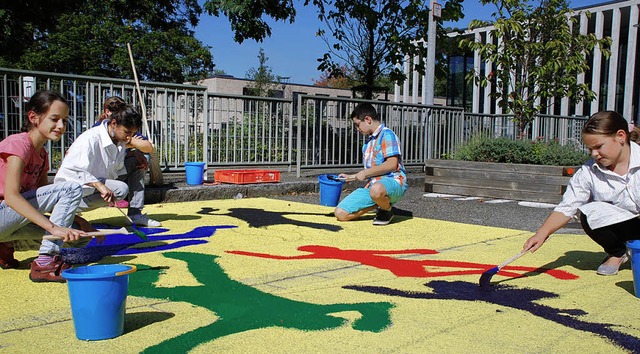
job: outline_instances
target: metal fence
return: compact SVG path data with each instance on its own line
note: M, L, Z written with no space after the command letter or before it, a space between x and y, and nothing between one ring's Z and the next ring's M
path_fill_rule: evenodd
M462 136L455 136L454 130L444 131L449 124L453 129L455 121L462 121L465 113L460 109L456 108L394 103L384 101L368 101L330 97L301 95L296 106L297 118L296 149L297 165L301 168L320 168L344 166L359 166L361 162L361 148L366 140L353 125L350 115L356 105L362 102L371 102L376 108L383 123L397 134L402 144L403 162L406 166L423 165L427 158L436 158L449 151L462 142Z
M581 131L588 117L544 115L537 115L524 133L524 137L530 140L555 141L563 145L572 144L578 146L582 146L581 137ZM517 123L514 123L514 115L496 114L483 114L465 113L464 135L472 137L476 136L503 137L511 139L518 139L520 134Z
M162 168L166 170L182 170L186 161L205 161L209 167L263 166L295 169L299 176L301 169L320 169L361 166L362 157L361 149L365 139L352 124L350 113L362 100L322 96L298 95L294 100L209 93L204 86L142 82L141 87L145 101L148 129L141 132L153 141L157 149ZM48 89L60 92L70 103L70 117L67 132L61 141L48 144L53 172L57 168L68 147L78 135L93 125L102 111L102 104L106 98L116 95L135 105L139 105L134 80L126 80L7 69L0 68L2 83L0 90L0 139L19 131L28 98L38 90ZM408 166L422 166L426 159L441 158L476 136L517 138L518 132L511 115L484 115L465 113L461 108L395 103L384 101L368 101L374 104L380 115L381 121L398 135L402 144L403 163ZM579 142L584 117L537 116L526 135L532 139L556 140L562 144Z

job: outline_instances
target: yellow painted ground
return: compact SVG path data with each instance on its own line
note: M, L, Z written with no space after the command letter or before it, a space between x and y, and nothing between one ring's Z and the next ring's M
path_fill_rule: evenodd
M371 224L371 216L361 221L338 223L330 214L333 208L261 198L149 205L145 209L149 216L162 222L167 231L153 236L187 233L200 226L236 226L218 229L213 236L198 238L208 242L171 250L106 258L103 263L138 264L139 271L131 275L124 334L114 339L88 342L76 339L66 284L32 284L25 265L36 256L36 251L16 252L25 269L1 271L0 351L8 353L46 352L51 353L82 353L191 352L283 353L320 352L444 352L448 353L495 352L559 353L564 352L617 353L640 351L640 299L634 297L631 266L626 265L616 277L597 276L594 270L605 254L584 235L556 235L538 253L525 255L511 266L554 268L579 278L565 281L544 273L533 272L522 278L493 275L493 291L481 291L477 285L480 273L517 253L530 232L461 224L426 219L397 217L391 225L377 228ZM105 208L82 215L92 222L123 226L123 217L114 209ZM479 263L474 274L448 275L453 272L472 268L442 266L434 261ZM148 276L159 272L148 267L163 267L158 279ZM419 249L438 251L434 254L420 254ZM314 252L327 252L331 255L313 257ZM305 255L303 259L285 259ZM382 254L394 250L399 254Z

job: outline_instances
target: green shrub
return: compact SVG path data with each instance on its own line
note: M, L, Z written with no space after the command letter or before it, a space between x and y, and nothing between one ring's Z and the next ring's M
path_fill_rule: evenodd
M446 159L485 162L512 163L526 164L547 165L577 166L582 164L588 160L590 156L579 146L572 144L564 146L554 141L550 142L521 140L513 140L506 138L474 138L468 143L460 147L450 155L445 156Z

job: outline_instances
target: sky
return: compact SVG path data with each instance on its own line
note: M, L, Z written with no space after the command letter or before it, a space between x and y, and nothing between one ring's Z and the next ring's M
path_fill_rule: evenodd
M301 1L294 1L297 12L294 24L270 21L272 29L272 35L261 42L246 40L241 44L234 42L229 22L224 16L214 17L203 13L199 24L195 29L196 37L206 45L210 46L216 68L237 78L245 78L248 70L259 66L258 57L259 49L263 49L268 59L267 64L272 70L274 76L289 77L288 83L306 84L311 85L320 78L321 72L317 70L318 63L317 59L322 57L327 51L327 46L321 38L316 36L316 31L323 25L318 19L314 6L301 7ZM464 0L463 7L464 19L455 23L444 24L451 27L465 28L472 19L490 20L495 7L491 5L484 6L477 0ZM569 0L572 8L580 7L608 2L607 0ZM444 4L445 0L440 0L439 4Z

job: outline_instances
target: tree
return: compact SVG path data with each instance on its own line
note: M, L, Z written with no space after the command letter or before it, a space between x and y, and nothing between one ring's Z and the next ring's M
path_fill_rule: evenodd
M4 26L2 32L0 64L4 66L33 70L40 70L78 74L129 78L133 76L125 43L131 43L138 73L141 79L169 82L193 81L210 76L214 66L209 48L196 39L190 27L197 25L202 9L195 0L149 0L131 1L107 0L96 2L68 1L74 6L67 6L62 0L60 7L52 6L54 15L44 15L50 20L42 21L38 16L23 16L21 11L38 12L40 8L50 9L43 1L31 0L17 3L14 7L0 11L0 17L11 18L15 16L25 22L18 27L10 29ZM15 45L13 41L19 41L20 45Z
M402 83L405 78L404 72L394 66L404 60L404 54L422 56L425 48L415 45L415 41L427 38L427 22L429 10L423 1L407 0L305 0L303 6L315 6L318 10L318 18L329 26L329 31L336 42L331 41L324 30L319 30L318 34L324 38L328 46L328 51L319 61L318 69L323 72L329 72L336 76L346 76L339 71L345 66L353 70L353 75L347 75L348 79L367 88L364 96L371 98L373 87L386 85L383 78L387 78L394 82ZM236 41L241 42L247 39L262 40L271 34L270 28L263 18L263 14L277 21L285 21L294 22L296 13L292 0L263 0L256 2L251 2L236 0L206 0L203 8L213 16L225 15L229 18ZM462 19L462 0L448 0L442 11L442 21ZM439 24L438 35L442 40L447 35ZM415 68L424 73L424 65L422 61Z
M210 15L218 17L222 13L228 18L231 24L231 29L235 32L234 40L240 44L247 39L253 39L259 42L271 35L271 28L263 18L263 14L277 21L285 21L294 22L296 13L292 0L268 0L252 1L230 0L205 0L203 7ZM304 6L310 1L305 0Z
M251 95L263 97L271 97L276 86L276 77L272 72L272 68L267 65L268 58L265 54L263 49L261 47L258 54L259 66L256 68L250 68L245 75L247 79L251 80L253 81L246 86Z
M349 78L350 74L350 69L345 66L342 66L338 73L333 73L329 70L322 72L318 80L313 79L314 86L334 88L349 89L354 86L354 82Z
M43 0L33 0L31 1L4 1L0 13L0 66L5 67L12 67L13 64L19 61L26 48L31 45L35 36L39 33L45 33L51 30L55 26L57 17L66 11L70 11L81 2L78 0L53 0L49 1Z
M494 82L496 89L490 94L505 111L514 115L514 121L518 124L520 137L523 138L528 127L538 113L549 105L552 98L568 97L576 102L583 100L590 101L595 98L594 92L590 90L588 84L577 82L577 75L589 69L588 57L596 45L600 47L604 56L608 57L611 40L607 38L598 39L592 34L580 34L576 24L578 19L569 8L566 0L540 0L537 7L531 5L525 0L480 0L484 4L494 4L498 10L492 15L496 20L492 23L474 20L468 28L472 29L494 24L493 37L501 40L501 46L494 43L483 44L469 39L461 41L461 47L479 51L481 57L494 63L492 68L486 68L484 73L471 72L467 79L483 87L489 82Z
M406 78L402 69L395 65L403 61L405 55L424 58L426 49L421 45L415 43L427 38L429 9L424 1L383 0L316 0L316 5L321 2L319 18L324 21L336 42L332 42L322 29L318 34L323 38L329 50L320 61L319 70L339 71L339 61L354 70L354 76L349 78L363 84L364 98L371 99L376 88L382 87L381 82L386 76L393 82L402 83ZM442 20L456 20L463 17L461 4L462 0L447 1L442 11ZM424 74L424 63L421 59L414 68ZM441 38L445 35L440 25L438 33Z

